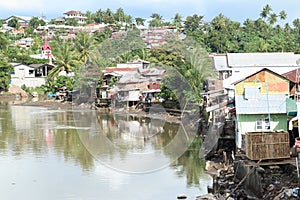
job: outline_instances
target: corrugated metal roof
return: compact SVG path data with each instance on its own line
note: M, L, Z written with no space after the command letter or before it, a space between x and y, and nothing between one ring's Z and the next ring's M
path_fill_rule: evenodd
M212 58L213 64L215 69L218 70L223 70L228 68L227 57L227 55L225 54L210 54L210 55Z
M232 67L251 66L297 66L297 60L300 59L300 55L299 54L289 53L229 53L227 54L228 66Z
M243 95L237 95L235 96L236 108L236 113L239 114L266 114L271 113L269 114L282 113L286 113L286 100L287 96L284 94L269 94L268 96L266 95L259 95L257 99L252 99L246 100Z
M293 70L285 73L281 75L284 77L295 83L299 82L300 80L300 75L299 77L300 73L300 68ZM297 77L297 73L298 75L298 80Z

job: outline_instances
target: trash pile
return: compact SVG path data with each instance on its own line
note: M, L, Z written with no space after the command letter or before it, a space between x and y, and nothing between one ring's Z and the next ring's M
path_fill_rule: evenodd
M270 200L293 199L300 199L299 182L296 167L292 164L257 166L252 167L249 173L245 177L241 179L236 179L237 175L235 171L234 172L233 162L229 163L227 158L223 156L223 159L216 160L215 157L214 162L210 161L207 161L206 172L214 177L214 184L211 192L213 196L209 196L198 197L199 200L202 199L259 199ZM252 170L256 170L256 174L259 174L260 180L261 193L260 196L255 195L251 190L245 187L245 181L249 176L253 176Z
M282 165L278 166L269 166L264 168L266 172L262 175L263 191L264 191L263 195L263 199L270 199L274 200L285 199L300 199L299 188L299 181L297 176L296 167L292 165Z

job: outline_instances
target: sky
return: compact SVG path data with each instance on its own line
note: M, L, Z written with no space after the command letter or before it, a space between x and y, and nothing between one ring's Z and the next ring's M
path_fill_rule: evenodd
M123 8L124 12L132 16L133 18L138 17L149 19L152 13L157 13L163 16L164 20L169 21L174 17L175 13L179 13L184 18L187 16L195 14L203 16L205 21L210 21L220 13L234 21L243 22L248 18L253 20L258 18L261 11L265 5L269 4L274 12L278 14L283 9L287 14L287 18L284 23L292 23L293 19L300 18L300 11L299 13L300 4L300 0L216 0L104 0L25 0L0 0L0 18L5 19L13 15L26 16L35 16L37 17L45 15L47 20L63 16L64 13L70 10L77 10L84 13L87 11L95 12L100 9L105 10L108 8L115 12L119 7Z

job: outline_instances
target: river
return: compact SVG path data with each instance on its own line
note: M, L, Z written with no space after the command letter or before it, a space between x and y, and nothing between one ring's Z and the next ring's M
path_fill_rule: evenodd
M155 199L170 200L177 199L177 195L184 194L190 199L194 199L198 196L207 193L207 187L212 185L212 178L204 172L205 161L201 160L198 155L200 146L197 137L190 146L189 134L181 124L168 122L161 119L148 118L125 114L108 114L82 110L52 110L40 107L22 106L13 105L7 103L0 103L0 183L1 199L6 200L26 199L35 200L65 200L72 199L85 200L99 199L110 200L118 199L127 200L151 200Z

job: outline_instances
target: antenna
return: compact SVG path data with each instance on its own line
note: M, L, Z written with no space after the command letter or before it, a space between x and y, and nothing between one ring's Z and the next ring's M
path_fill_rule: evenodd
M44 12L41 12L41 17L42 19L46 19L46 14L45 16Z

